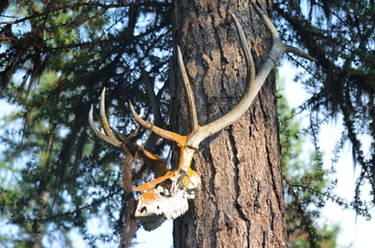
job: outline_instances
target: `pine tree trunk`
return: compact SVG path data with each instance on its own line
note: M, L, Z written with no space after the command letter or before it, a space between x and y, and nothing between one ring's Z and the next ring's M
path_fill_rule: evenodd
M196 194L195 200L191 202L188 213L174 221L174 248L197 247L286 247L285 213L281 172L280 146L278 136L278 123L275 90L275 76L272 72L252 106L236 123L201 143L200 150L195 154L193 167L202 177L201 191ZM234 26L228 12L236 15L244 29L251 46L257 69L266 57L271 45L270 37L264 25L253 9L248 1L228 1L212 0L208 1L192 0L175 1L174 14L174 39L181 48L187 70L193 89L197 106L200 124L205 124L221 116L230 110L239 100L245 85L246 72L245 63ZM179 133L186 133L188 129L186 98L175 58L171 72L172 122ZM268 2L259 0L258 3L264 11L272 7Z

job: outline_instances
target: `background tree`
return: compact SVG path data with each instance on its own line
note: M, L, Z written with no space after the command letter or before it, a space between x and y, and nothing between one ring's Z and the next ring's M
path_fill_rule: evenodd
M282 148L283 181L285 198L287 231L288 233L288 247L336 247L336 241L339 231L343 229L338 225L329 226L325 224L322 226L317 223L317 219L321 219L321 211L327 200L333 200L343 204L349 205L337 196L332 193L336 182L331 179L333 173L328 170L323 168L322 153L317 146L312 152L307 150L304 146L313 140L311 132L301 129L300 120L296 115L295 111L291 110L286 99L283 81L277 84L278 102L278 109L280 125L280 141ZM310 159L302 158L303 153L311 153Z
M375 34L372 27L375 16L374 1L307 1L307 6L295 1L274 1L275 17L284 24L282 32L283 39L295 42L307 50L309 54L319 59L319 63L315 65L306 65L297 58L293 58L295 63L306 68L307 76L302 82L312 97L300 109L310 112L311 128L316 130L323 123L333 119L341 119L345 129L337 145L337 150L340 151L345 143L349 142L352 146L353 161L360 165L361 172L356 181L355 199L352 205L356 208L361 208L366 205L365 199L371 198L371 205L375 204L374 135L374 90L375 74L373 61ZM361 137L369 138L371 145L367 148L361 141ZM372 191L361 193L361 188L365 185L370 185Z
M9 1L0 2L0 97L5 101L16 106L16 110L3 121L1 139L4 146L1 166L0 209L2 220L14 231L2 234L2 243L38 247L43 242L59 242L63 247L72 246L68 231L78 227L84 238L92 245L112 241L121 247L126 242L121 237L126 232L128 197L121 183L121 169L125 172L127 157L93 137L87 126L87 114L91 104L97 105L102 87L107 87L107 106L112 126L125 136L134 134L134 140L146 140L143 130L137 132L126 103L130 99L142 113L167 129L186 131L184 111L174 111L172 106L184 106L182 92L178 91L179 77L170 58L175 44L181 45L198 102L201 123L208 122L231 108L241 94L241 76L244 72L233 27L226 16L228 9L236 13L246 28L249 41L254 47L253 52L257 65L269 49L267 32L262 32L262 25L247 3L227 3L216 1L209 4L162 1ZM274 0L272 6L270 2L258 1L264 10L274 14L274 21L286 43L298 45L320 60L317 65L310 65L291 57L298 65L306 67L309 74L301 81L313 97L300 109L311 114L311 128L314 138L322 122L333 118L342 119L346 129L337 146L339 152L346 140L352 144L354 160L360 165L361 173L357 180L356 196L351 204L360 213L366 214L366 196L360 189L367 182L372 188L370 207L374 204L374 148L373 93L374 71L373 57L374 31L372 27L374 19L374 1L310 1ZM193 230L182 225L199 216L199 202L205 198L217 216L205 216L208 230L218 230L216 239L208 240L218 244L234 230L248 230L248 215L261 216L257 203L255 194L252 200L244 196L245 184L236 184L241 178L256 179L259 172L241 169L259 156L259 161L278 153L275 93L271 76L249 113L234 125L203 144L207 148L196 156L196 168L206 177L202 192L189 214L175 224L194 236ZM281 194L281 184L262 182L268 178L263 176L261 180L252 180L250 189ZM102 218L108 225L110 232L94 236L88 226L89 221ZM161 154L169 151L169 145L151 136L144 145L152 151ZM132 172L134 183L139 184L148 173L146 166ZM234 228L227 213L232 209L241 219ZM264 162L272 167L281 170L277 156ZM368 150L360 141L362 135L368 136L372 142ZM312 192L292 181L292 186L300 192ZM227 149L225 158L220 157L219 144ZM219 198L220 194L233 196L231 200ZM203 165L204 157L209 158L209 166ZM185 234L175 229L176 237ZM244 129L249 139L244 140ZM258 233L256 237L263 238L263 233ZM198 231L203 229L192 224ZM259 206L266 206L259 200ZM279 237L287 235L282 231ZM223 184L231 187L218 187Z

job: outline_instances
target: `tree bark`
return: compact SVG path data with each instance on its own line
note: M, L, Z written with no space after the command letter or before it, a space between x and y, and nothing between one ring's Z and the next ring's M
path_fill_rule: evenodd
M174 247L287 247L284 201L281 174L281 163L275 88L275 76L272 72L250 109L237 122L201 143L200 149L195 156L193 168L202 176L202 185L194 200L190 202L189 211L183 216L174 221ZM208 1L192 0L177 0L174 7L174 40L181 48L187 70L194 92L200 124L205 124L214 120L226 113L238 102L244 89L246 76L245 63L235 28L228 12L235 14L244 29L258 70L270 50L271 39L265 26L248 1L228 1L212 0ZM172 101L171 118L175 131L184 134L189 130L187 118L187 102L175 55L171 68L170 84ZM257 0L259 4L265 12L272 7L269 2Z

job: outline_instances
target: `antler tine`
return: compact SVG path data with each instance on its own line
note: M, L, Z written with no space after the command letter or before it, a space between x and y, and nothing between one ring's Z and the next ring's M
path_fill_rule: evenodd
M269 30L273 39L280 39L277 31L272 22L262 10L257 6L255 2L251 1L250 1L255 10L261 17L265 23ZM284 52L292 53L303 58L316 62L317 62L317 59L305 53L299 49L292 46L286 45L282 43L281 44L282 48L283 46Z
M106 88L104 87L101 94L100 107L100 115L103 127L103 128L105 132L110 138L115 139L116 139L110 127L106 116L105 107L105 96Z
M92 104L89 113L89 122L90 126L93 130L96 135L101 139L110 144L116 147L121 147L121 142L115 138L110 137L101 132L96 126L94 121L93 118L93 106Z
M139 124L153 132L166 139L176 142L178 146L183 146L186 142L187 137L178 134L158 127L142 119L136 112L131 102L129 100L129 106L131 111L134 118Z
M249 47L243 30L237 18L231 13L229 13L233 19L238 35L240 40L240 44L242 49L243 50L247 66L247 79L248 85L247 83L246 87L249 87L250 83L254 81L255 77L255 66L253 58L251 54L251 51Z
M272 37L274 40L278 38L279 38L279 36L278 32L272 22L268 17L257 5L254 1L255 0L251 0L250 2L257 13L263 20L270 32Z
M245 34L239 22L235 16L230 13L233 19L240 41L241 47L244 53L245 58L247 67L247 83L246 88L240 100L236 106L226 114L218 119L206 125L201 127L195 135L189 139L189 145L194 147L198 146L201 141L219 131L230 125L240 118L246 111L250 106L253 100L257 94L261 87L264 81L260 82L255 80L255 68L253 58L249 47L247 43Z
M199 127L199 125L196 108L194 97L192 90L184 64L181 51L179 46L177 46L177 56L179 67L182 77L188 100L189 110L190 124L191 132L195 132Z

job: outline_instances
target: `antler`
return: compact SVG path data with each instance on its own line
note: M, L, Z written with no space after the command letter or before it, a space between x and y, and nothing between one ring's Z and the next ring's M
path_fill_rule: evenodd
M101 120L103 127L105 133L101 132L96 126L93 117L93 106L92 104L89 113L89 123L94 132L99 138L112 145L130 152L134 157L137 153L145 162L145 164L149 165L155 174L156 177L159 177L163 175L167 172L167 162L163 159L149 152L145 149L137 144L132 142L128 142L128 140L122 136L118 134L118 139L114 134L111 129L108 122L105 111L105 96L106 88L103 88L101 95L100 106L100 114Z
M241 47L244 53L247 68L246 88L238 104L231 110L223 116L216 120L203 126L199 125L197 113L194 98L179 46L177 46L177 59L187 96L188 101L190 125L190 133L184 136L158 127L142 119L135 111L132 104L129 102L130 109L135 120L144 127L164 138L172 141L176 143L180 150L179 164L176 169L168 171L166 174L142 185L133 189L136 191L147 191L139 196L139 201L135 216L140 218L145 228L151 229L155 228L159 225L166 219L175 218L183 214L187 209L187 199L194 198L194 192L200 188L200 178L198 174L190 168L194 154L198 149L199 145L203 140L212 135L229 126L241 117L251 105L266 79L271 71L285 52L291 52L312 60L316 60L295 48L284 45L281 41L277 31L270 20L260 9L255 3L250 1L259 16L260 16L272 35L272 47L268 57L263 64L255 76L255 70L254 61L243 30L237 18L231 13L230 14L234 22L240 41ZM100 132L93 123L92 116L92 109L91 107L89 120L91 126L99 137L115 146L119 146L119 142L112 133L105 118L105 112L101 110L102 121L106 135ZM102 93L101 109L104 101L104 93ZM178 201L181 205L176 205Z

